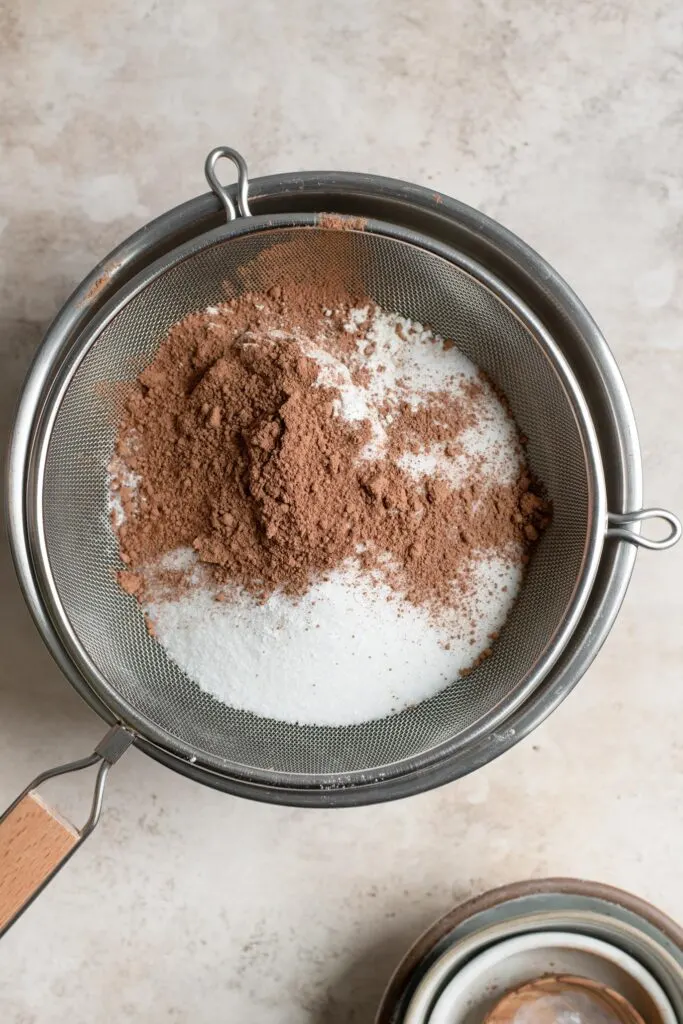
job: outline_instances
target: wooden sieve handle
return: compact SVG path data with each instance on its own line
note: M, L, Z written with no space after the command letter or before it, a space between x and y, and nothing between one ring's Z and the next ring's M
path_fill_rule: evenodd
M10 810L0 824L0 933L32 899L80 842L80 835L74 827L60 819L43 801L37 793L29 791Z
M99 818L108 770L133 742L133 733L119 725L112 727L91 755L43 772L21 794L0 818L0 937L5 932L95 827ZM98 765L89 816L82 828L77 828L61 819L41 798L35 790L49 779Z

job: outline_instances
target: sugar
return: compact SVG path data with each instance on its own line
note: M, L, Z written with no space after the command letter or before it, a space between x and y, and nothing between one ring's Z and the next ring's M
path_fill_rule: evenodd
M386 446L386 428L393 420L391 409L405 401L414 409L427 403L431 395L448 390L454 397L463 392L468 383L475 381L484 389L485 398L478 406L478 424L464 432L460 439L462 454L446 457L442 446L436 445L416 455L407 452L399 461L399 465L416 477L439 473L456 487L465 480L476 457L480 475L504 484L513 483L519 472L520 455L516 426L489 385L482 381L478 367L456 347L446 346L443 339L418 323L380 309L374 313L364 338L358 340L355 354L346 362L311 341L303 341L303 350L317 361L320 368L318 384L338 388L341 397L334 403L334 411L349 422L369 420L373 436L362 452L362 459L381 458ZM357 325L368 321L369 309L352 309L346 326L355 331ZM367 369L371 375L367 386L355 385L351 376L356 369Z
M501 406L483 431L481 426L465 429L459 439L459 445L462 450L454 455L446 456L444 443L435 443L417 454L406 452L398 458L398 465L414 477L439 475L443 477L455 488L464 484L471 472L473 460L477 461L478 472L483 478L503 484L513 484L519 474L520 462L516 429Z
M368 389L372 397L380 403L388 399L395 400L397 392L415 408L425 403L430 392L437 392L449 387L455 394L467 379L475 379L478 375L478 368L456 347L445 349L443 339L418 323L380 310L374 316L364 345L373 347L365 361L372 374ZM380 364L387 368L381 375L376 372Z
M228 601L215 601L217 591L207 585L195 588L178 599L153 601L145 606L157 638L174 662L201 688L228 705L260 715L298 724L335 725L357 724L391 714L430 697L453 681L490 642L489 635L501 628L519 584L520 570L503 560L493 559L473 564L474 592L466 608L437 625L425 609L410 607L381 582L370 584L355 566L345 566L297 600L275 593L263 605L247 594L226 594Z

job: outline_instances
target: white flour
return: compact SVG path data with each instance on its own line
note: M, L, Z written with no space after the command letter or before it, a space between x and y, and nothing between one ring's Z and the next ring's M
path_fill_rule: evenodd
M195 566L193 590L181 597L157 597L143 606L157 638L177 665L203 689L225 703L262 715L300 724L343 725L384 717L431 696L454 681L490 644L490 634L500 629L519 590L521 571L511 558L472 562L472 594L458 611L449 611L438 626L425 608L409 605L379 580L371 581L353 564L347 564L296 601L277 593L261 604L247 594L223 591L228 600L216 600L219 591L194 561L194 552L180 551L162 560L165 567ZM422 326L378 310L366 338L359 340L355 354L342 360L326 351L322 340L296 339L321 367L318 383L339 388L336 414L350 420L370 419L373 435L361 457L376 458L385 447L392 406L408 401L414 409L428 400L430 393L446 391L455 394L479 374L475 365L456 349L445 344ZM521 455L516 427L488 384L477 406L477 425L460 437L461 453L447 458L441 444L402 457L399 464L414 477L439 475L456 484L466 479L476 458L479 471L495 482L512 483L518 475ZM346 328L352 335L368 316L368 310L354 310ZM367 388L354 383L353 374L360 368L370 372ZM114 494L111 503L118 520L123 512Z

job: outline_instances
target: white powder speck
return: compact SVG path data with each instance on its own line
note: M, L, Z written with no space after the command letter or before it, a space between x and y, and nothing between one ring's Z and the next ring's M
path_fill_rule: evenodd
M115 457L110 463L107 471L108 475L108 493L107 510L115 528L119 528L126 519L120 494L120 486L126 487L132 495L137 496L140 482L140 477L129 469L120 458Z

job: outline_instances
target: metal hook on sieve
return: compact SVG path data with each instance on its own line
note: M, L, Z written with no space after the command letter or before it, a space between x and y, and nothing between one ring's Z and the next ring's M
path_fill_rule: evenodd
M680 539L682 532L681 522L677 516L667 510L659 508L648 508L625 513L608 513L608 527L606 533L607 537L620 539L641 547L653 550L665 550L675 545ZM670 528L669 532L665 537L658 540L653 540L635 532L629 528L632 524L657 519L665 521Z
M247 163L239 152L227 146L220 146L212 150L208 155L205 162L205 176L213 192L217 195L226 211L228 222L235 220L238 214L232 199L227 189L219 180L216 173L216 163L223 158L229 159L236 167L238 172L237 187L237 206L240 216L245 217L251 216L248 198L249 185Z
M101 813L105 785L109 770L133 742L133 733L119 725L112 727L90 755L45 771L35 778L0 817L0 859L3 869L0 879L0 937L24 911L96 827ZM37 788L50 779L99 765L89 813L84 826L77 828L62 820L37 794Z

